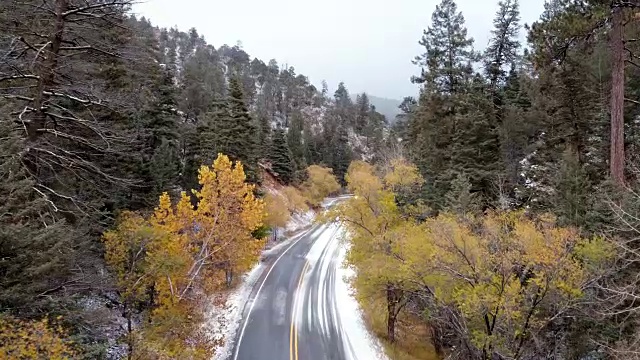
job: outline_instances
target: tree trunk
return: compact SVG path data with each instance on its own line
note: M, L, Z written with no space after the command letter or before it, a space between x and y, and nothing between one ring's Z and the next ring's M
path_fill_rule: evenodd
M387 331L388 338L391 343L395 342L395 326L397 315L396 306L397 304L395 290L392 284L387 284L386 294L387 296Z
M131 317L131 311L129 305L128 307L128 302L125 301L123 311L123 315L127 322L127 359L132 360L133 356L133 329Z
M611 39L612 69L611 102L611 133L610 156L610 175L616 185L624 185L624 167L625 163L624 144L624 101L625 67L623 29L624 25L623 8L619 7L613 7Z
M436 353L440 358L444 358L444 347L441 330L435 325L430 325L431 335L431 341Z
M233 283L233 269L230 267L232 266L227 266L225 270L226 280L226 284L227 288L231 288L231 287Z
M53 84L55 80L55 73L57 66L58 57L62 43L65 24L64 14L68 9L68 0L57 0L56 4L54 28L48 38L47 45L44 46L42 52L35 55L34 63L37 67L39 79L36 90L34 106L36 110L35 116L28 124L27 129L30 140L34 140L38 135L38 130L44 128L47 116L43 107L49 96L45 94ZM41 61L40 57L44 57Z

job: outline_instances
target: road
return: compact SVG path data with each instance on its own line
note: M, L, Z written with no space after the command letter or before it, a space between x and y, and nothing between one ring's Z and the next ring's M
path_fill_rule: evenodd
M236 339L232 360L334 360L373 359L362 346L370 348L361 329L354 328L360 320L360 327L364 329L354 300L349 301L349 289L344 281L345 271L340 265L344 256L344 247L341 242L343 231L338 224L317 225L278 252L265 260L268 265L251 294Z

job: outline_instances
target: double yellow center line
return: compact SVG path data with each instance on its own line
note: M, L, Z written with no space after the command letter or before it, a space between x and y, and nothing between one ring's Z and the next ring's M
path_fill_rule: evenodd
M291 319L290 336L290 360L298 360L298 335L296 327L296 321L297 307L299 291L300 291L304 276L309 266L308 261L305 261L305 264L302 270L297 286L296 290L294 294L294 299Z

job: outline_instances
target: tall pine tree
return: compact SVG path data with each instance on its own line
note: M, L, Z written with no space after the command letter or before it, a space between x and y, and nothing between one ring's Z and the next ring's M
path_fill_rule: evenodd
M308 145L305 143L304 138L306 135L304 131L304 120L300 111L295 111L291 119L290 126L287 135L287 144L291 152L295 166L296 178L300 180L308 164L306 157L305 150Z
M422 85L422 89L418 107L410 118L409 129L410 152L413 160L419 167L426 181L425 194L430 205L439 210L444 204L444 196L448 192L450 183L457 172L454 166L454 141L460 141L461 120L466 116L467 94L470 90L473 70L472 64L477 57L472 47L473 39L468 37L463 14L457 10L457 4L452 0L443 0L436 8L432 16L432 24L424 31L420 44L425 48L425 52L413 61L421 67L421 74L411 80ZM456 152L461 156L461 151Z
M258 178L256 143L257 130L254 122L250 114L244 98L241 81L237 76L232 76L229 81L229 95L227 99L227 112L219 120L216 135L216 145L217 151L229 156L232 160L239 160L244 164L248 179L253 182L257 182Z
M497 95L499 86L504 85L507 75L506 67L517 62L519 55L520 43L518 39L521 28L520 23L519 0L503 0L499 2L499 8L493 22L494 28L491 32L492 36L484 55L484 69L490 84L490 88L493 96Z
M271 167L280 181L287 185L292 182L295 172L295 166L292 154L287 144L285 129L279 128L274 131L269 154L269 158L271 163Z

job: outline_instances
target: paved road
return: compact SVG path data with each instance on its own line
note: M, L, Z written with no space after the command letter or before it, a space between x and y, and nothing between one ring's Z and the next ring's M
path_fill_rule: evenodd
M341 291L339 262L344 248L340 245L342 231L337 224L313 226L308 232L266 259L267 265L266 270L258 281L247 304L237 337L232 360L341 360L356 359L355 352L345 328L352 325L345 324L345 316L338 313L344 312L344 307L338 310L338 304L348 293L346 289Z

